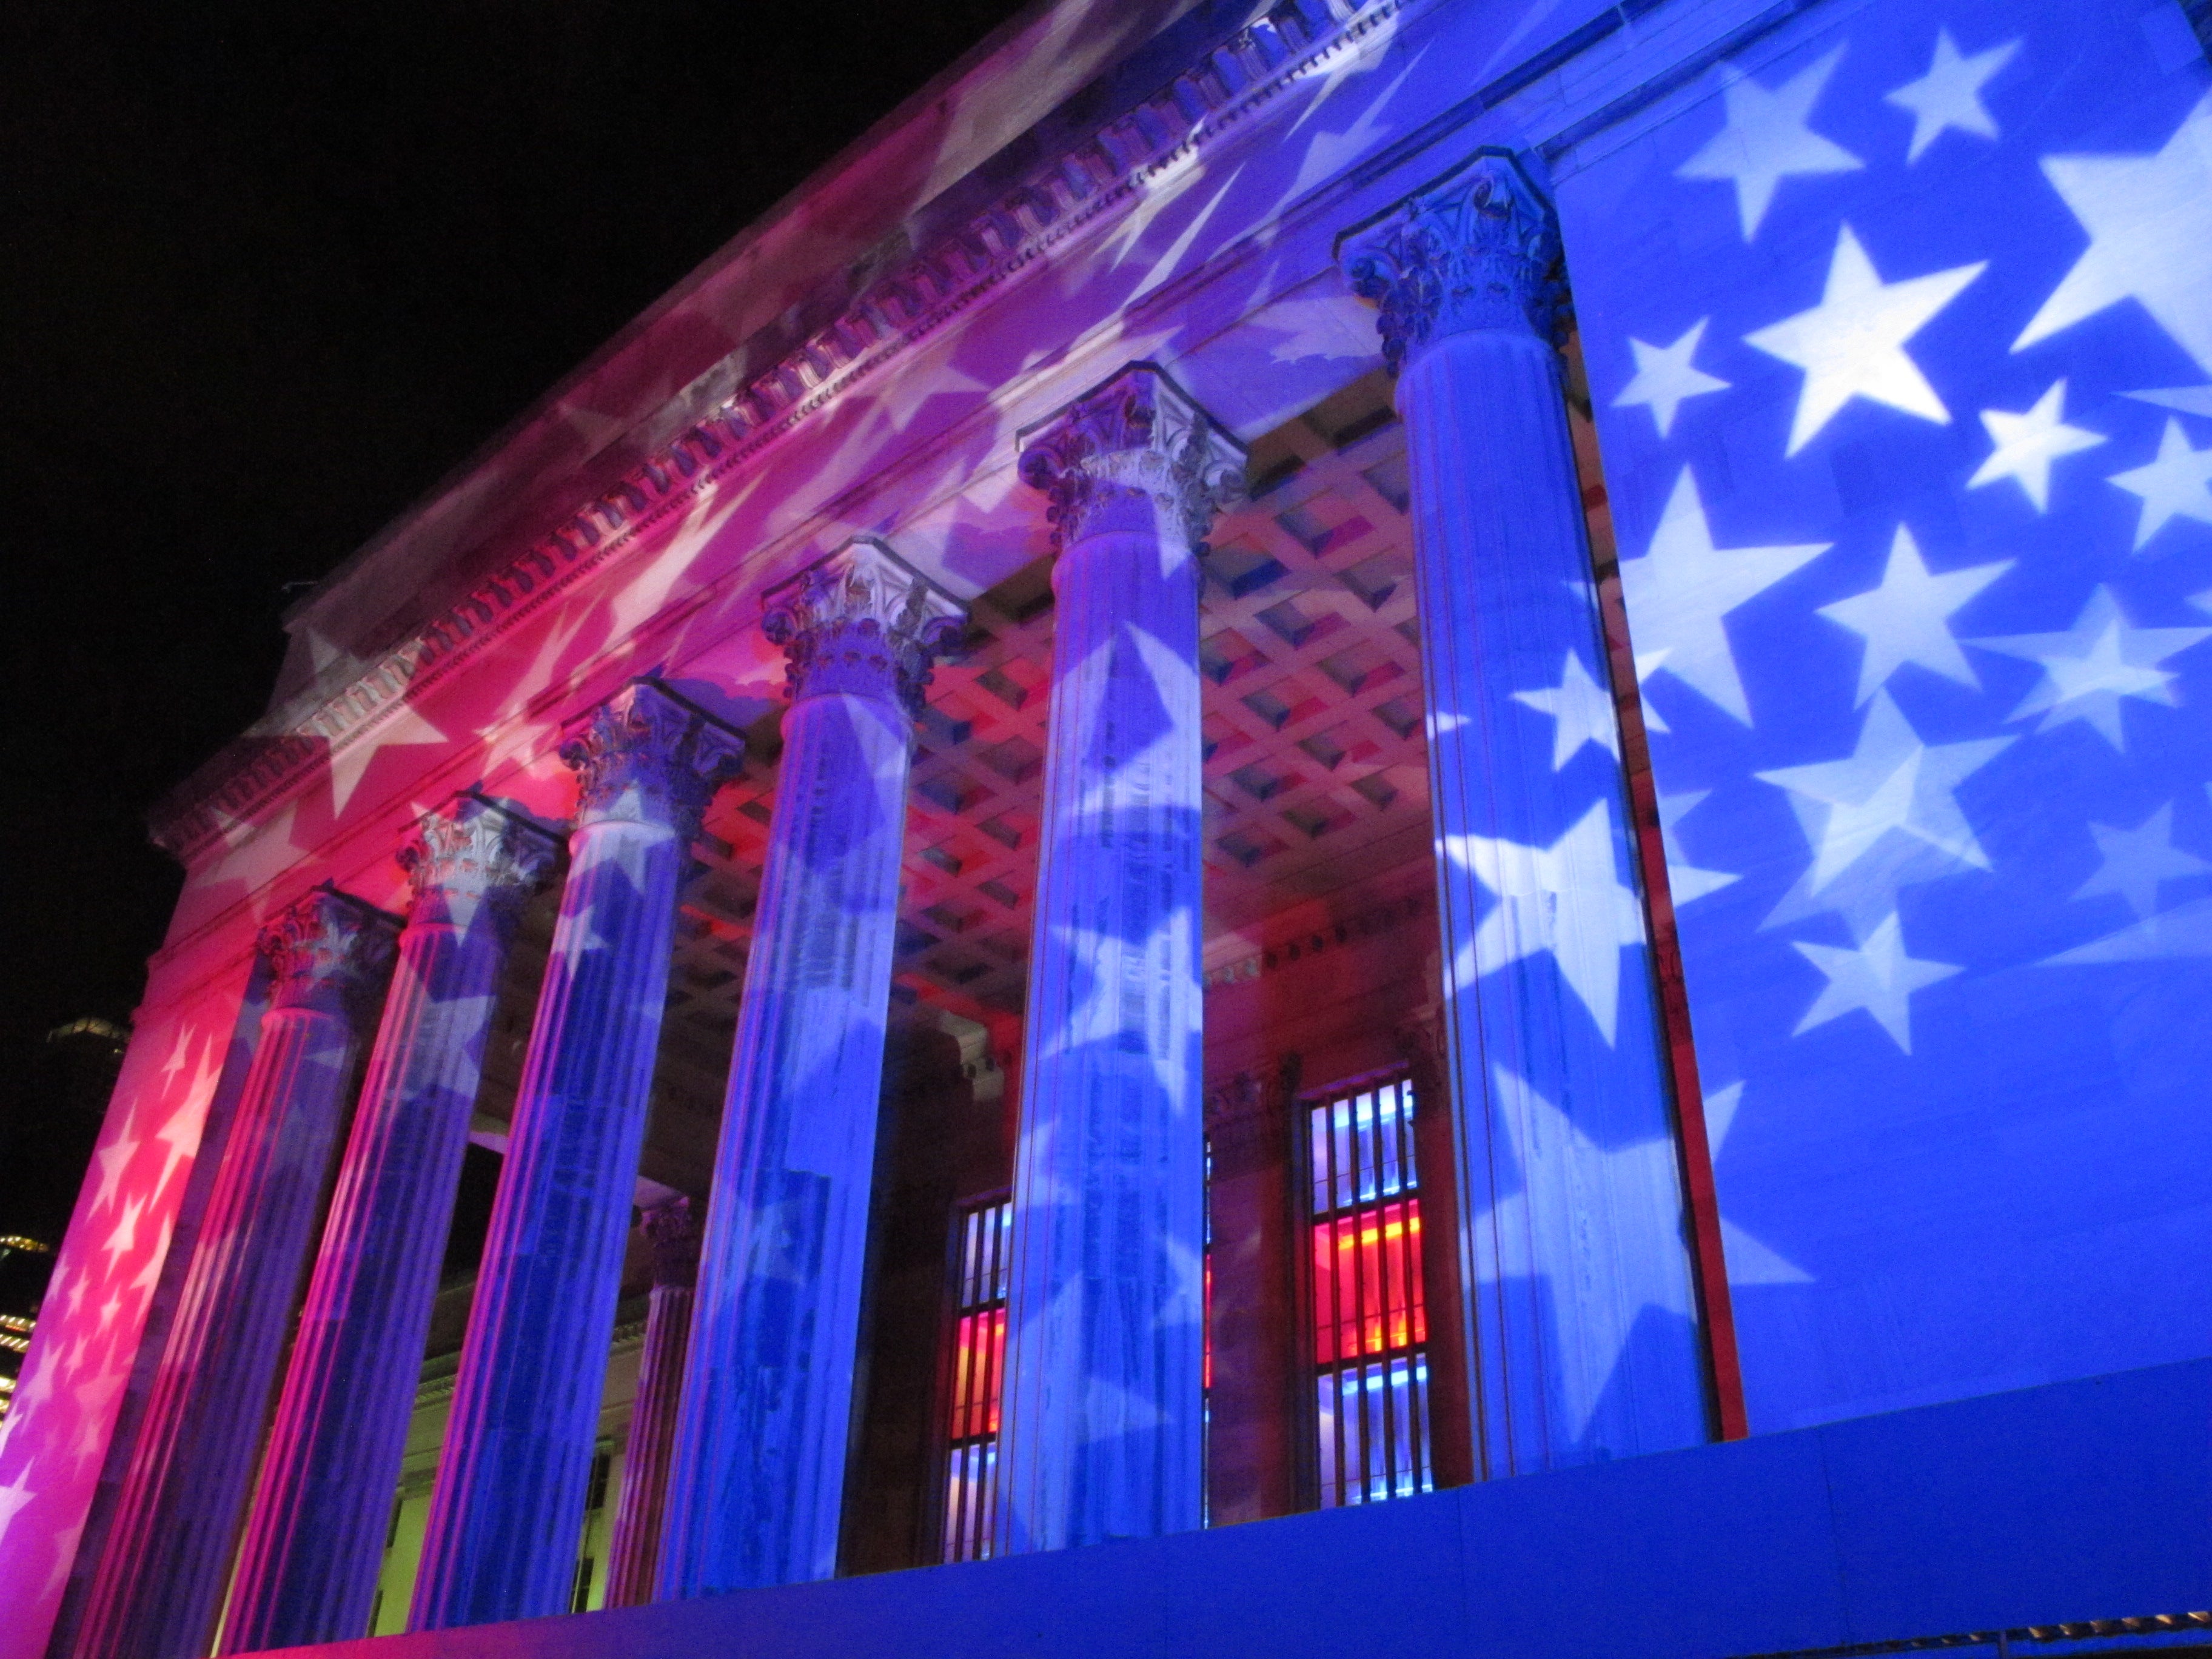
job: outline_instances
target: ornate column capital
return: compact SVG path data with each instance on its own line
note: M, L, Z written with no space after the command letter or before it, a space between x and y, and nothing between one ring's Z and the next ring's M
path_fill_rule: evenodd
M741 734L686 700L654 678L634 678L591 714L576 735L560 748L560 758L579 775L578 824L629 822L666 824L687 844L696 836L706 808L719 787L735 775L743 763L745 744Z
M416 832L394 857L408 876L413 896L410 921L468 925L478 905L489 903L503 921L512 919L525 898L548 880L560 855L560 832L536 820L516 803L469 791L461 792L441 806L420 817Z
M1102 385L1018 435L1022 478L1048 495L1055 548L1101 531L1155 528L1158 508L1174 512L1191 544L1201 543L1216 514L1243 494L1246 450L1158 367L1143 361L1129 364Z
M669 1286L689 1289L696 1283L704 1226L704 1206L684 1195L678 1195L644 1211L640 1223L652 1251L652 1280L655 1287Z
M954 645L966 625L966 609L901 558L886 542L866 535L853 539L763 596L763 631L787 656L787 695L793 701L831 692L896 699L911 715L920 714L934 659Z
M274 975L270 1006L275 1008L310 1008L350 1017L372 1003L390 972L395 956L399 920L325 881L262 927L256 948L270 962Z
M1559 273L1559 246L1555 214L1517 156L1505 150L1486 148L1437 180L1339 237L1335 254L1355 294L1376 305L1385 359L1395 374L1414 351L1435 338L1479 330L1528 331L1548 341L1555 333L1565 294Z

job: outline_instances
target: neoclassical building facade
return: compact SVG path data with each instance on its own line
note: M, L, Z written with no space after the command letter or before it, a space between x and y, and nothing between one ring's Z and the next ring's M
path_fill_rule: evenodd
M194 1659L405 1633L394 1654L654 1651L1778 1653L1975 1632L2157 1642L2212 1601L2212 1201L2203 1187L2212 931L2212 82L2203 9L2051 0L1285 0L1277 6L1060 1L1018 18L743 234L301 602L268 715L158 808L154 831L188 872L0 1448L7 1659Z

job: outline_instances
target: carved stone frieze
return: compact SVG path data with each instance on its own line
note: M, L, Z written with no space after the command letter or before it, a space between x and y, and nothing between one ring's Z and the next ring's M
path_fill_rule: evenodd
M1502 150L1484 149L1456 169L1338 239L1337 257L1355 294L1376 305L1385 359L1394 373L1429 341L1478 330L1529 331L1547 340L1556 337L1566 295L1561 276L1556 216L1516 156Z
M465 791L419 819L416 833L395 856L408 876L414 897L410 918L418 921L451 921L465 926L479 906L489 905L502 925L509 925L528 896L545 884L557 863L561 849L560 832L537 821L516 803Z
M832 691L896 699L913 715L921 712L934 659L955 645L965 628L966 609L908 564L885 542L872 537L856 538L764 596L764 632L787 656L787 694L793 701Z
M1019 434L1020 473L1025 482L1048 494L1056 547L1111 529L1152 530L1158 520L1156 507L1170 510L1191 544L1202 542L1216 515L1243 494L1246 449L1156 366L1141 362L1129 366L1050 418Z
M270 1002L276 1008L310 1008L347 1015L359 1014L375 1000L391 971L396 954L399 920L325 881L264 926L257 939L257 950L269 962L274 975Z
M854 380L884 367L1046 248L1083 234L1089 224L1141 198L1147 179L1221 134L1242 134L1243 116L1328 64L1403 8L1408 0L1374 0L1354 14L1334 13L1324 0L1283 0L1117 114L885 270L872 258L854 276L856 289L822 322L798 325L780 318L699 381L695 422L603 488L597 483L566 516L365 668L282 723L235 740L155 807L149 820L155 842L189 862L316 775L337 749L364 739L393 708L459 665L553 594L586 579L648 525L838 398Z
M736 775L743 763L745 744L742 735L654 679L635 679L592 712L577 735L562 746L559 757L579 775L578 823L624 821L667 824L686 845L696 837L706 808L720 786Z

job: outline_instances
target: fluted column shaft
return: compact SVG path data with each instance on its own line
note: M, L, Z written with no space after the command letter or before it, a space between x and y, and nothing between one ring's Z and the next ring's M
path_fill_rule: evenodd
M325 884L264 930L259 947L275 968L271 1006L262 1020L258 1042L90 1597L76 1651L81 1659L199 1659L212 1642L249 1493L254 1463L331 1161L343 1125L360 1021L390 971L395 919Z
M1548 206L1513 157L1488 152L1346 238L1340 254L1356 290L1376 302L1407 438L1443 948L1446 1060L1458 1125L1462 1285L1468 1299L1474 1440L1481 1470L1495 1476L1692 1443L1704 1438L1705 1406L1678 1164L1593 577L1552 328L1559 301L1556 234Z
M662 1529L695 1298L701 1240L700 1206L680 1196L645 1212L642 1226L653 1249L653 1276L623 1464L623 1479L611 1535L605 1607L640 1606L655 1601Z
M679 882L707 800L743 753L739 737L652 681L635 681L601 708L562 756L583 780L570 866L518 1095L442 1450L411 1616L413 1629L433 1629L565 1612L582 1520L612 1320L665 994Z
M1062 549L1054 576L1057 605L1040 858L1030 972L1021 1127L1016 1160L1006 1384L999 1456L999 1539L1007 1550L1052 1548L1192 1528L1202 1521L1202 1286L1204 1148L1200 952L1202 803L1196 543L1241 475L1242 453L1156 368L1135 364L1036 431L1024 434L1024 477L1049 492Z
M768 599L767 629L788 652L793 706L782 723L785 744L723 1121L678 1441L662 1573L662 1595L671 1598L835 1576L902 852L912 724L932 651L959 629L958 610L879 541L853 541Z
M501 974L521 902L552 868L558 848L552 834L510 807L465 794L422 820L417 838L400 854L416 892L293 1350L226 1620L221 1650L231 1654L355 1638L367 1635L382 1553Z

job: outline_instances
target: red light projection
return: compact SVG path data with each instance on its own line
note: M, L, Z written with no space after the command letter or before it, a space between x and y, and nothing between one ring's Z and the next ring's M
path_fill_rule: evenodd
M1419 1346L1427 1340L1426 1320L1419 1249L1421 1221L1419 1199L1412 1197L1315 1224L1312 1229L1316 1358L1322 1364Z
M1357 1087L1311 1107L1308 1117L1310 1213L1310 1247L1320 1504L1325 1508L1431 1491L1434 1474L1428 1429L1427 1320L1421 1258L1421 1218L1413 1127L1415 1102L1410 1081L1395 1080Z
M959 1257L956 1283L942 1556L948 1562L982 1559L993 1553L998 1443L1004 1382L1012 1203L1004 1200L966 1209L957 1218Z

